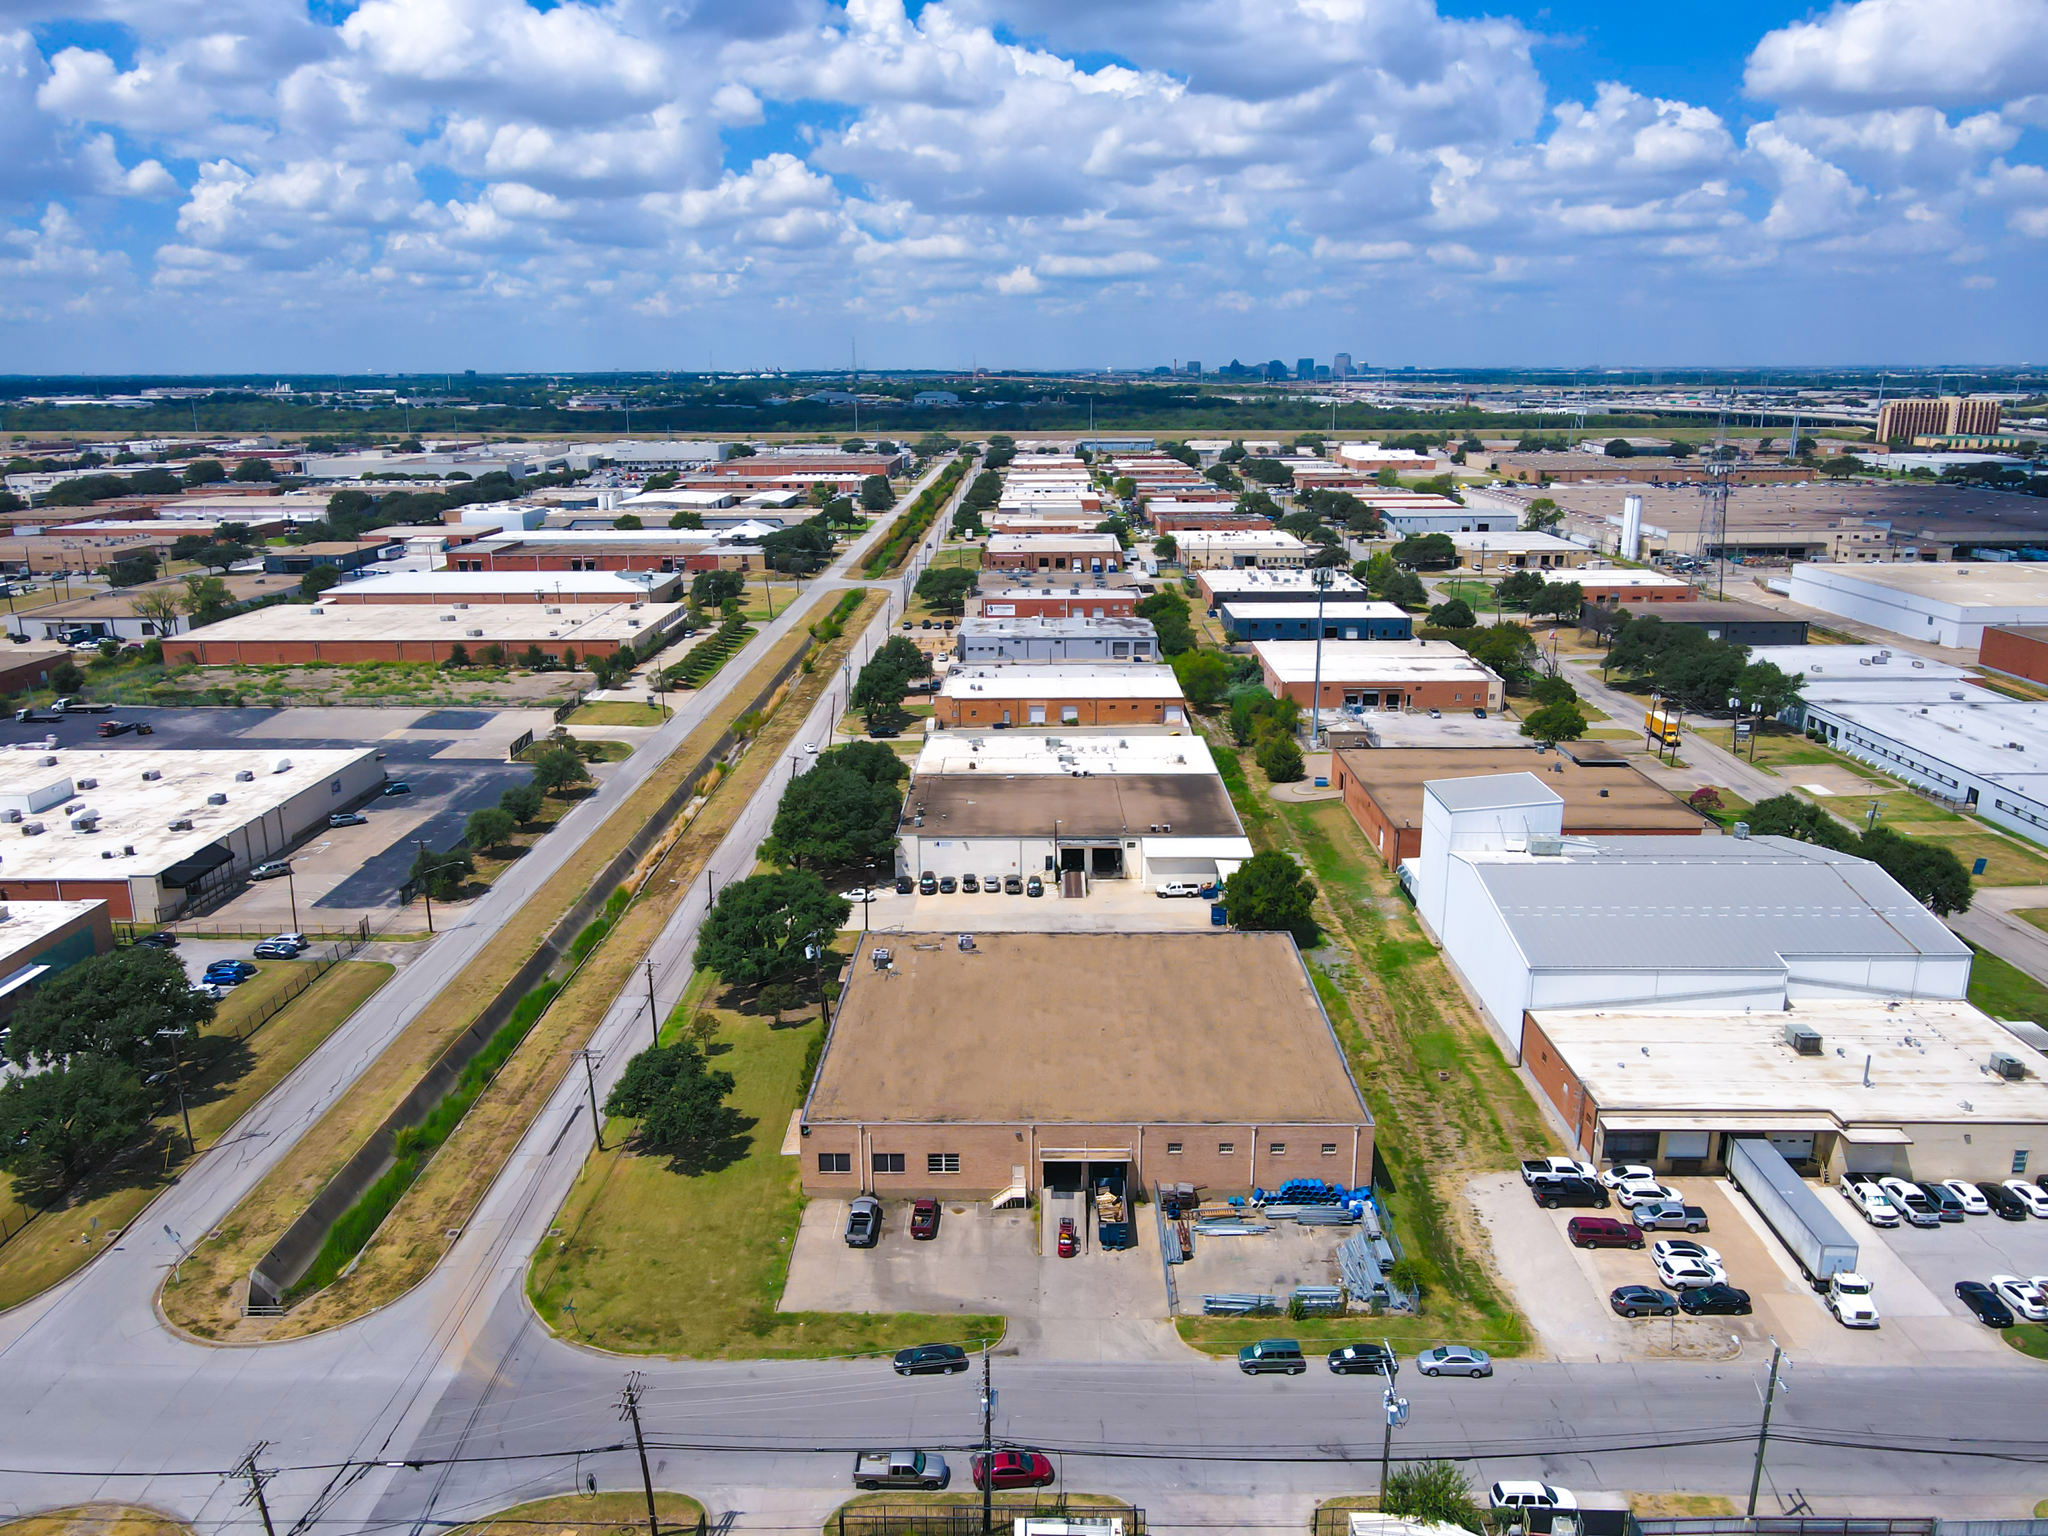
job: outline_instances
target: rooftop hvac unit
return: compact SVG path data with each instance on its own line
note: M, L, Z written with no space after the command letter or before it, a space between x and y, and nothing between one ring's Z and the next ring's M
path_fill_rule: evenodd
M98 823L98 817L94 815L74 817L69 823L72 830L83 833L95 831Z
M141 777L146 782L152 782L161 780L162 776L161 770L153 769L143 771Z
M1819 1032L1810 1025L1802 1022L1787 1022L1783 1030L1785 1042L1798 1054L1819 1056L1823 1053L1822 1038Z
M252 770L243 769L236 772L234 776L236 782L252 782L255 776Z
M8 808L0 811L0 822L11 824L19 824L23 819L23 814L19 809Z
M2020 1058L2004 1052L1992 1052L1988 1065L1991 1074L2007 1081L2022 1081L2026 1075L2025 1065Z
M103 860L112 860L118 856L111 850L103 850L101 856Z
M24 836L34 836L43 834L46 829L44 823L40 821L25 822L22 829Z
M178 818L169 823L169 830L176 831L192 831L195 823L189 818Z
M465 611L469 610L470 604L466 603L457 603L453 605L456 610Z
M124 845L122 852L126 856L134 857L136 853L135 845Z
M1527 841L1527 851L1531 856L1544 857L1557 857L1563 854L1563 838L1555 834L1539 834L1531 833Z
M43 767L53 767L57 765L59 760L55 755L45 755L37 760L37 765Z
M633 619L629 618L627 622L630 628L636 629L640 627L641 621L637 619Z
M207 795L207 804L212 805L225 805L229 799L225 792L215 792Z
M438 616L441 622L457 622L456 615L452 613L447 613Z
M467 637L480 638L484 634L483 630L479 628L466 630Z
M319 604L315 604L310 611L313 616L324 616L330 611L326 606Z
M75 780L75 788L82 791L97 788L99 781L94 777L86 777Z
M560 607L552 606L546 606L544 609L544 614L549 615L559 615L562 611Z
M290 771L293 765L289 758L280 758L273 764L272 773L282 773Z

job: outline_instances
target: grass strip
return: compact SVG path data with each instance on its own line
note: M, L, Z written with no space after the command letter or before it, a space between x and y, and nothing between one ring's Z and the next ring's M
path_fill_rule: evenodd
M972 462L965 456L954 459L890 529L889 535L869 556L863 564L863 575L869 578L895 573L930 526Z
M647 1506L643 1491L566 1494L516 1506L451 1531L450 1536L627 1536L647 1530ZM662 1533L695 1533L705 1529L706 1515L703 1505L686 1495L659 1490L654 1494L657 1522Z
M862 590L855 588L845 592L826 617L810 626L810 632L814 640L822 646L838 639L845 631L845 623L860 604L862 597Z
M208 1237L200 1242L161 1296L164 1313L174 1324L201 1337L253 1341L315 1330L324 1299L313 1299L280 1319L245 1319L242 1313L248 1271L389 1114L456 1036L468 1027L534 953L561 919L727 728L717 717L706 720L631 793L520 909L503 923L494 939L435 997ZM806 642L801 632L787 635L756 663L753 675L763 683ZM446 1246L435 1232L428 1262ZM353 1275L329 1292L349 1288L358 1276Z
M757 631L753 626L741 619L727 622L710 638L694 647L681 663L669 669L666 675L669 686L687 689L700 687L718 672L731 657L739 652Z
M194 1528L165 1513L144 1506L114 1503L92 1503L46 1511L0 1524L0 1536L190 1536Z

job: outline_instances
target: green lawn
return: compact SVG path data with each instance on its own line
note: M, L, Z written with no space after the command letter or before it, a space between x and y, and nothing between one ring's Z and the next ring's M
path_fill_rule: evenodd
M2020 1323L2002 1333L2008 1344L2031 1358L2048 1360L2048 1325L2029 1323Z
M1997 1018L2037 1022L2048 1021L2048 986L1997 956L1972 944L1975 953L1968 995L1970 1003Z
M1437 601L1447 601L1453 598L1462 598L1476 613L1482 609L1491 612L1495 602L1495 591L1493 583L1464 578L1441 581L1437 588Z
M804 1203L797 1160L780 1153L787 1122L801 1099L810 1052L823 1027L814 1015L785 1024L739 1008L735 997L713 991L708 973L701 973L667 1025L668 1030L708 1009L720 1020L713 1064L738 1080L730 1101L749 1122L743 1148L734 1160L708 1172L680 1173L664 1157L631 1151L628 1123L612 1122L606 1129L607 1152L592 1156L557 1220L560 1235L543 1244L529 1275L529 1293L542 1316L562 1335L618 1352L740 1359L873 1355L920 1342L960 1342L974 1347L1002 1336L1002 1318L977 1315L782 1313L776 1311Z
M452 1536L595 1536L630 1536L647 1530L647 1505L644 1490L625 1492L578 1493L558 1496L512 1507L459 1528ZM694 1533L701 1529L706 1513L700 1502L681 1494L657 1490L655 1494L655 1515L662 1532Z
M669 718L674 711L664 706L652 706L645 703L613 700L587 703L578 708L569 718L568 723L613 726L657 726Z

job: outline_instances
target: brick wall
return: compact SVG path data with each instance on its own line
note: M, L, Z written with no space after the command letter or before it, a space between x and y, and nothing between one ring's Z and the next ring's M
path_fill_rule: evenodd
M1525 1014L1523 1022L1523 1063L1566 1124L1574 1127L1577 1149L1587 1155L1593 1143L1599 1108L1583 1090L1583 1086L1531 1016Z
M1980 649L1980 665L2048 685L2048 643L2037 637L2012 630L1986 627Z
M934 700L934 716L944 728L990 726L1007 719L1013 725L1032 723L1032 709L1043 707L1045 724L1091 726L1167 723L1169 709L1175 711L1174 723L1185 723L1185 706L1179 701L1061 697L1038 699L1000 699L974 694L956 698L941 695ZM1078 718L1068 721L1064 712L1071 707Z
M1048 617L1053 618L1134 617L1139 595L1136 591L1098 591L1076 595L1064 593L1012 598L981 599L978 604L981 617Z
M458 633L446 639L420 640L209 640L203 630L178 637L172 642L174 654L195 654L200 665L345 665L370 662L441 662L447 659L454 644L463 644L473 659L481 649L495 642L515 654L523 653L529 644L539 644L543 653L559 657L566 648L575 650L579 658L611 654L621 648L618 641L609 639L533 641L467 637Z
M1344 804L1371 845L1390 868L1397 868L1402 859L1420 856L1421 828L1417 826L1402 826L1397 818L1389 816L1370 795L1359 781L1350 777L1341 760L1337 758L1333 767L1333 786L1342 790Z

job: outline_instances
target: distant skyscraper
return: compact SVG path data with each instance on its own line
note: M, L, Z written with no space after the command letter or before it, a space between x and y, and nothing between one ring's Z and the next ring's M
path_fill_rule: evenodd
M1184 365L1183 371L1187 374L1198 376L1202 373L1202 363L1198 360L1188 360Z
M1316 366L1313 358L1306 357L1298 359L1296 367L1296 378L1302 380L1310 380L1314 378Z
M1335 354L1332 367L1332 373L1334 377L1341 378L1349 377L1353 371L1351 354L1340 352Z

